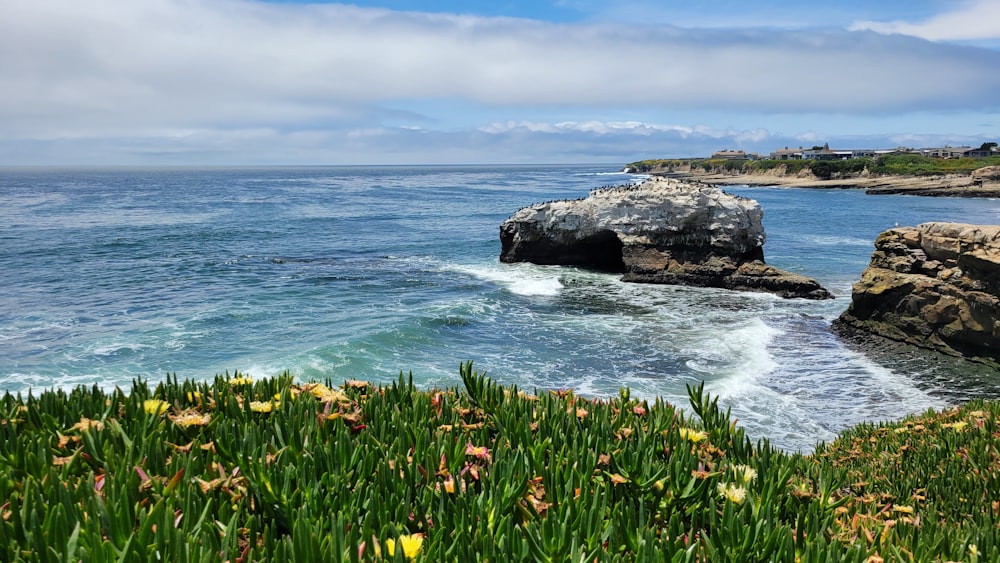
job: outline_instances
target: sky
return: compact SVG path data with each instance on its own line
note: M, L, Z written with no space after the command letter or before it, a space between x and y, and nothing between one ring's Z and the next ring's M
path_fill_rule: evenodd
M238 165L626 163L641 159L704 156L721 149L768 153L778 148L828 144L833 148L868 148L960 146L1000 140L1000 0L836 0L828 1L554 0L436 1L366 0L353 3L245 0L0 0L0 165Z

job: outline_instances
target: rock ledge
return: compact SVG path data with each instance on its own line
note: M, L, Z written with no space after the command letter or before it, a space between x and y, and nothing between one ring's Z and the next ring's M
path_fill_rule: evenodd
M1000 226L982 226L953 223L926 223L918 226L889 229L877 238L869 267L863 273L860 281L853 286L851 306L834 324L838 330L853 333L866 332L946 353L992 364L1000 363Z
M832 296L813 280L769 266L763 260L764 235L761 206L755 201L734 196L706 184L666 178L653 178L641 184L595 190L585 199L542 203L518 210L500 226L501 261L580 266L624 274L623 280L632 282L675 284L775 293L780 296L824 299Z

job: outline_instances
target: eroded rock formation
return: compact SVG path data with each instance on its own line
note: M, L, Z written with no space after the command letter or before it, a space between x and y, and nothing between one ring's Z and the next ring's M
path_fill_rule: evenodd
M926 223L915 227L894 228L883 233L876 240L870 264L853 288L851 306L835 323L842 330L860 330L953 355L960 355L992 363L1000 361L1000 226L982 226L953 223Z
M639 185L596 190L582 200L546 202L519 210L500 226L501 262L527 261L538 264L573 265L623 273L625 281L688 285L771 292L784 297L829 298L830 294L813 280L769 266L763 260L764 232L760 205L755 201L730 195L710 185L665 178L653 178Z

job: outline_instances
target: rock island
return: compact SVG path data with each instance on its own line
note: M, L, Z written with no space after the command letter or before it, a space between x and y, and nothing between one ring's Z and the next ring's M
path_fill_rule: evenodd
M529 262L537 264L578 266L623 274L623 280L631 282L672 284L767 292L790 298L826 299L833 297L814 280L770 266L764 262L763 245L766 239L762 223L763 212L758 202L728 194L718 188L702 183L655 177L641 184L597 189L584 199L546 202L522 208L500 226L501 262Z

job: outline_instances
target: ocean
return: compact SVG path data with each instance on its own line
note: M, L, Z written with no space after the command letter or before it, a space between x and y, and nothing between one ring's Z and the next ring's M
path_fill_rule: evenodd
M45 388L90 385L127 388L137 376L156 383L167 375L204 380L234 369L261 378L288 370L302 381L361 379L388 383L404 371L424 388L459 385L458 364L469 360L498 382L527 389L571 388L590 397L614 396L626 385L635 397L660 397L686 408L686 386L704 382L755 439L765 437L781 449L806 451L858 422L885 420L1000 392L995 375L975 366L888 347L860 350L847 345L830 332L830 324L850 303L850 288L868 262L876 235L888 228L934 220L1000 224L1000 201L902 196L867 196L861 191L728 186L726 191L758 200L764 208L767 262L815 278L837 296L829 301L784 300L767 294L621 283L617 276L572 268L499 263L499 224L517 209L536 202L585 196L592 188L638 181L609 165L575 166L498 166L25 169L0 169L0 390L24 394Z

